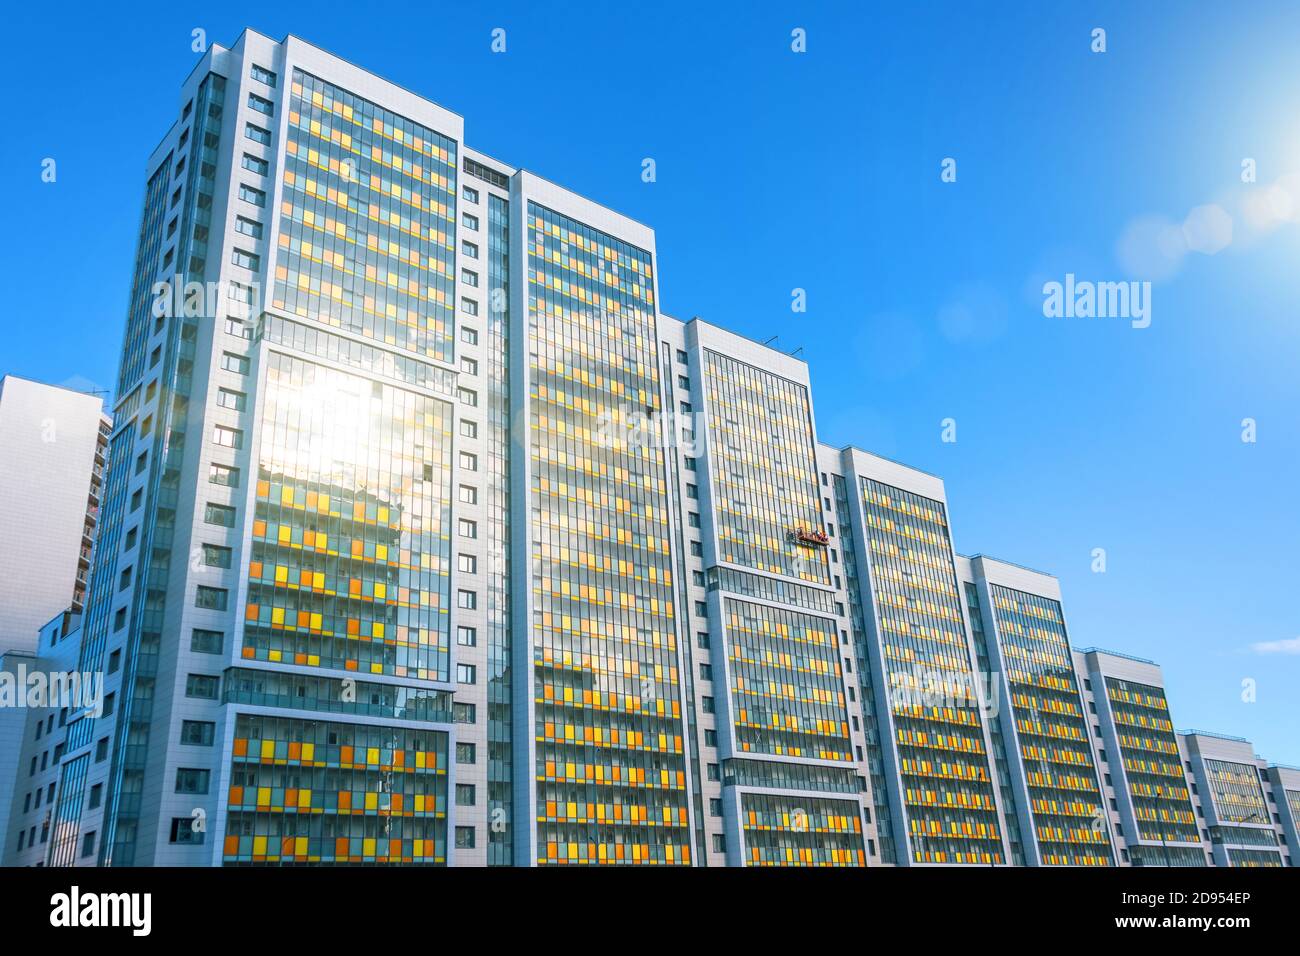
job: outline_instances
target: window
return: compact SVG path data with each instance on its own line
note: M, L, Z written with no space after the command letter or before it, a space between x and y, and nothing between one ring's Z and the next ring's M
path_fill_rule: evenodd
M477 423L467 420L460 420L460 435L467 438L477 438L478 434L478 430Z
M466 297L462 297L460 305L461 311L470 316L478 316L478 304L476 301Z
M109 655L108 672L110 674L116 673L120 667L121 661L121 649L116 649ZM66 708L60 713L60 726L63 726L66 721Z
M246 123L246 137L251 140L262 145L270 146L272 133L270 131L250 123Z
M215 723L206 721L183 720L180 732L180 742L187 745L204 746L213 746L215 731Z
M458 607L464 609L477 609L477 597L476 592L462 589L458 591Z
M238 248L233 248L231 256L231 262L236 265L257 272L260 268L260 256Z
M456 763L471 764L476 764L476 747L474 743L457 742L456 747Z
M209 479L210 483L230 487L239 487L239 469L229 466L213 463L210 464Z
M209 502L205 507L205 522L214 525L230 528L235 527L236 508L229 506L221 505Z
M250 70L250 77L272 88L276 87L277 83L277 74L257 64L252 64Z
M218 391L217 402L218 406L232 409L237 411L241 411L245 410L247 397L245 393L221 387Z
M478 364L477 360L463 356L460 363L461 371L468 375L478 375Z
M467 212L462 212L462 224L468 229L476 231L479 229L480 222L478 217Z
M274 102L251 92L248 95L248 104L250 108L263 114L269 116L274 116Z
M103 784L96 784L91 787L89 795L89 809L96 809L102 804Z
M456 784L456 805L461 806L474 806L476 801L476 787L472 784Z
M222 632L213 630L195 628L192 632L191 643L191 650L196 653L213 654L222 654L223 644L224 637Z
M468 202L474 204L479 204L479 191L469 186L462 186L462 197Z
M469 407L477 407L478 401L477 392L466 388L457 388L457 395L461 403Z
M180 817L171 819L170 836L170 842L174 844L197 845L204 843L205 830L194 830L193 825L193 819L189 817Z
M457 664L457 683L472 685L476 683L476 669L474 665L466 664Z
M475 847L475 827L456 826L455 831L455 847L462 849L469 849Z
M457 644L463 646L476 646L477 642L476 635L476 628L469 626L458 626L457 631Z
M247 153L243 153L241 163L242 167L258 175L266 176L269 172L269 162L266 160Z
M216 676L197 674L187 674L186 696L191 698L215 700L218 696L220 678Z
M95 845L96 831L90 831L83 835L81 850L80 856L83 858L90 856L94 853Z
M201 585L196 588L195 607L197 608L223 611L227 610L228 602L228 590Z
M462 252L467 258L476 259L479 257L479 248L477 244L467 241L462 241Z
M95 755L95 761L98 763L106 759L108 755L109 739L107 736L97 740ZM33 762L36 760L33 757Z
M232 548L204 543L202 547L203 562L205 566L227 569L231 568L232 556Z
M472 539L477 537L477 527L476 522L468 519L458 519L458 530L459 536Z
M459 571L463 573L472 574L477 573L477 560L476 556L468 554L458 554L457 562Z
M468 327L462 327L460 335L461 341L466 344L473 345L478 345L478 334L475 329Z
M250 237L256 239L261 239L263 235L263 227L261 223L243 216L237 216L236 221L236 232Z
M676 361L681 364L687 364L688 360L687 352L681 349L676 349Z
M258 207L264 207L266 202L266 193L241 182L239 190L239 198Z
M462 503L471 504L476 504L478 499L477 490L475 487L461 484L459 487L459 499Z
M243 375L247 375L249 368L249 358L228 352L224 352L222 358L221 366L224 370L234 372Z
M227 298L232 305L229 311L232 315L237 314L242 318L247 316L249 309L253 304L254 294L251 287L238 282L230 281L228 285ZM235 333L249 337L243 331ZM227 330L232 331L231 327L228 323Z
M453 721L456 723L472 724L476 722L476 706L471 703L453 702Z
M722 816L722 801L718 798L711 798L709 801L709 808L710 816L717 817Z
M459 452L459 460L460 468L465 471L477 471L477 456L468 452Z
M477 288L479 284L479 275L475 271L464 268L461 271L461 279L462 283L471 287Z
M174 792L190 794L205 794L209 793L210 777L209 769L189 768L178 768Z

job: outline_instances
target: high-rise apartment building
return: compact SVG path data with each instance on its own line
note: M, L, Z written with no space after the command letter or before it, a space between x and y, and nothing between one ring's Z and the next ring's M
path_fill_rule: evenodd
M321 865L325 864L759 866L1159 864L1146 855L1151 839L1189 840L1208 862L1194 830L1139 825L1191 805L1172 726L1151 715L1159 673L1071 650L1056 580L991 559L956 554L942 480L865 452L819 442L806 363L697 319L682 322L661 312L652 229L466 146L461 117L292 36L280 42L246 31L231 48L212 47L183 86L177 118L150 160L114 422L103 528L75 667L104 674L115 706L58 721L57 787L37 773L16 794L53 806L50 835L24 851L51 865ZM1118 767L1133 752L1132 798ZM1148 800L1152 773L1170 789Z
M6 375L0 378L0 527L4 532L4 547L0 549L0 650L34 650L39 629L58 612L70 608L79 614L84 604L100 510L110 422L103 412L103 399L91 394Z
M1210 845L1213 865L1235 867L1279 867L1293 864L1297 844L1287 839L1286 825L1290 818L1290 808L1281 775L1286 772L1293 780L1297 772L1286 768L1270 767L1255 755L1253 746L1243 738L1195 731L1179 732L1180 751L1192 786L1199 824Z
M1191 784L1186 774L1159 667L1153 661L1093 648L1075 653L1077 672L1085 676L1090 707L1095 707L1097 735L1104 743L1101 753L1108 755L1109 782L1120 813L1117 831L1123 834L1130 862L1136 865L1206 866L1208 848L1198 825Z

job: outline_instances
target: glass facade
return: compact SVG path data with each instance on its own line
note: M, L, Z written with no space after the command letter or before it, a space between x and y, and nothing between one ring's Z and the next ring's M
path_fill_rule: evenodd
M975 698L975 673L967 640L944 504L864 477L862 491L871 588L879 629L877 634L889 683L888 705L901 772L911 858L918 863L987 864L1004 862L997 804L978 702ZM939 683L941 700L928 702L926 679Z
M834 593L796 584L786 580L716 566L708 569L707 584L709 591L720 590L736 595L757 598L775 603L794 605L807 610L829 614L835 611Z
M848 481L841 475L834 475L830 478L833 489L836 519L845 536L842 558L848 595L853 644L857 662L857 674L865 743L865 760L870 782L881 863L892 864L897 862L893 829L893 815L890 807L882 747L884 743L877 714L877 692L872 675L868 647L868 630L862 596L864 582L861 576L855 548L848 538L848 531L851 527L851 504Z
M76 861L81 809L85 791L86 778L91 758L88 751L65 763L61 771L57 809L53 815L53 827L48 854L48 866L71 866ZM90 722L90 718L84 718L84 722Z
M1274 868L1283 866L1282 858L1278 853L1260 850L1229 848L1227 853L1231 867L1252 868Z
M153 289L164 232L173 159L169 154L149 179L146 190L144 210L137 244L135 265L117 391L118 395L124 395L138 383L145 367L145 347L152 324Z
M748 866L821 867L866 866L861 820L856 802L760 793L742 793L741 798L741 827L745 843L744 864Z
M509 865L513 859L512 752L511 599L510 577L509 480L511 463L509 346L510 328L509 292L510 288L509 201L495 195L488 195L488 299L486 323L489 381L487 438L488 466L485 479L489 574L486 582L488 643L488 788L489 834L488 861L490 865Z
M847 762L853 759L835 622L793 610L726 598L724 602L724 621L729 670L733 727L737 752Z
M1255 766L1223 760L1208 759L1204 761L1218 820L1230 823L1268 824L1271 820Z
M1010 863L1014 866L1025 866L1024 844L1017 814L1014 809L1017 805L1017 796L1013 789L1013 780L999 721L989 720L991 750L996 779L1005 812L1004 816ZM964 582L968 616L970 621L976 656L976 663L980 673L993 673L987 636L984 629L982 604L978 589L973 582Z
M609 437L601 422L626 419L629 408L657 419L661 402L656 360L654 290L651 254L530 201L526 219L529 371L529 422L532 619L530 627L534 696L537 862L541 864L688 864L691 860L687 778L665 466L661 444L631 435Z
M277 352L267 354L241 658L429 681L448 681L450 668L449 607L452 407L449 403Z
M719 561L825 585L830 583L825 533L821 519L808 390L799 384L706 348L704 374L714 512Z
M141 823L140 808L148 772L149 745L158 690L158 663L162 652L167 616L181 486L200 320L215 322L216 315L184 315L155 320L165 332L165 353L161 358L160 385L148 453L148 474L139 554L149 556L140 562L132 598L119 713L116 722L104 828L100 841L99 860L102 865L133 866ZM220 137L225 115L226 78L212 72L201 81L195 101L192 154L183 189L183 213L175 262L185 266L172 272L173 282L204 283L216 276L208 257ZM137 428L138 437L146 437L143 421ZM144 827L157 824L145 818Z
M1200 843L1200 837L1164 692L1161 688L1106 676L1106 692L1119 743L1127 785L1142 839L1167 843ZM1198 861L1205 863L1199 848L1195 854Z
M453 356L454 335L457 144L452 139L395 114L296 68L289 89L283 189L278 235L279 253L273 283L272 305L279 309L425 357L450 362Z
M232 763L223 857L226 864L338 864L361 863L442 864L446 862L448 733L440 731L307 720L257 714L239 714L229 756Z
M1113 856L1089 734L1061 608L1057 601L994 584L990 590L1000 649L1014 716L1015 727L1040 857L1044 865L1112 865Z

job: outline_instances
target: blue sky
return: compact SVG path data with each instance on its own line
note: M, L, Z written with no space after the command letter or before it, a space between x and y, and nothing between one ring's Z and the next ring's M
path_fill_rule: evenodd
M1259 653L1253 645L1299 640L1296 476L1300 458L1299 298L1300 174L1300 9L1293 4L1078 3L898 5L755 3L710 12L697 3L373 6L316 1L310 4L136 5L128 18L109 5L22 6L1 38L0 77L13 94L2 166L10 225L0 235L9 291L0 369L46 381L114 382L147 156L177 112L178 85L193 66L192 28L228 45L246 25L277 38L291 31L465 115L469 145L545 176L656 228L663 309L797 348L811 364L820 437L893 457L946 478L957 545L1058 574L1073 640L1153 658L1163 666L1177 725L1247 736L1267 758L1300 765L1300 653ZM1069 273L1090 281L1153 280L1151 327L1134 330L1125 319L1046 319L1041 284ZM1179 253L1188 213L1213 202L1232 218L1232 242L1216 254ZM40 183L42 158L58 160L58 183ZM492 28L507 29L507 53L490 53ZM790 31L807 30L807 53L790 52ZM807 289L808 312L790 310L791 289ZM940 162L956 159L957 182L940 182ZM656 159L657 182L641 182L642 158ZM1093 28L1106 29L1106 53L1090 52ZM956 419L957 442L940 441L944 418ZM1241 441L1243 418L1257 421L1257 442ZM1091 571L1093 548L1106 549L1106 573ZM1255 160L1257 182L1240 181L1245 158ZM1142 241L1154 216L1162 246ZM1255 702L1242 701L1244 679L1255 680Z

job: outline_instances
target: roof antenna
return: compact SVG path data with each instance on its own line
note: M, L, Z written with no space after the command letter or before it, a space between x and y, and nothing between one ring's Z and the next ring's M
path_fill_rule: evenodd
M765 345L764 346L768 345L779 338L779 334L772 336L761 344Z
M803 346L800 346L788 354L793 357L797 357L803 350Z

